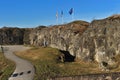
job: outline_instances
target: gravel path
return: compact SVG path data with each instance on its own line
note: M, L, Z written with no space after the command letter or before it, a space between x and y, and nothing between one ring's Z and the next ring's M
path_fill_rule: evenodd
M15 62L16 64L16 68L14 72L9 78L8 80L33 80L34 76L35 70L32 64L26 60L20 58L13 54L13 52L17 51L21 51L29 49L29 47L25 47L21 45L16 45L12 46L3 46L4 54L6 58Z

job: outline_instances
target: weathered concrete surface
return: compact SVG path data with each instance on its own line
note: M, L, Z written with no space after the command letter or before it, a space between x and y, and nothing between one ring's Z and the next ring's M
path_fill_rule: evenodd
M69 53L77 59L88 61L96 61L101 65L99 66L105 68L113 65L113 66L117 65L115 61L115 56L119 54L120 54L120 15L116 15L100 20L95 20L90 23L90 24L86 22L79 21L79 23L74 22L66 25L60 25L48 28L38 29L34 29L30 35L30 41L31 45L40 46L49 46L51 47L61 49L59 50L69 51Z
M66 24L62 25L58 25L49 27L40 27L32 29L22 29L22 33L21 34L21 30L17 29L9 30L10 29L4 31L4 29L3 29L0 37L3 37L3 43L18 44L20 43L24 44L28 44L36 46L47 46L60 49L60 50L67 51L74 57L75 57L75 60L91 61L97 61L101 67L105 68L106 70L110 67L108 66L117 66L118 61L116 61L115 56L119 55L120 53L120 15L116 15L103 19L99 20L95 20L90 23L83 21L76 21ZM13 35L14 32L18 32L14 34L16 38L13 38ZM10 35L11 33L12 35ZM12 43L11 42L12 40Z
M29 34L32 29L31 27L31 29L25 28L18 28L6 27L2 27L4 28L0 28L0 44L11 45L15 45L20 44L18 45L26 44L30 44L29 41L30 43L29 38Z

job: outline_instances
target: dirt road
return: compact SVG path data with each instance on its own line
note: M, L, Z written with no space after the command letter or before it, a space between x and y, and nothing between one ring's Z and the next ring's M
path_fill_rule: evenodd
M29 47L27 47L20 45L15 45L13 46L3 46L4 54L6 58L15 62L16 66L16 68L14 72L9 78L8 80L33 80L35 72L35 70L32 64L28 61L20 58L13 54L15 51L21 51L29 49Z

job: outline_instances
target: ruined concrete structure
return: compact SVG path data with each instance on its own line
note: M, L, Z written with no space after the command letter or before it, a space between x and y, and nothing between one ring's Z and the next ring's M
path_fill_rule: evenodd
M0 42L2 42L4 44L28 44L38 46L47 46L60 49L60 50L67 51L71 54L70 55L74 56L76 60L80 60L91 61L96 61L101 65L99 66L104 68L106 69L110 67L108 66L116 65L117 67L117 62L115 58L115 56L120 54L120 15L115 15L104 19L98 20L94 20L90 23L83 21L75 21L67 24L59 25L48 27L39 27L31 29L27 29L11 28L4 28L0 29L0 38L1 36Z

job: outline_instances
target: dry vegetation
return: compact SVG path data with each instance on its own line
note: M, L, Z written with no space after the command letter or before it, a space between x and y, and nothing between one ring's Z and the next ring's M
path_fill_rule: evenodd
M78 75L85 74L98 73L103 72L98 68L98 64L94 62L93 63L83 62L82 61L78 62L67 62L63 63L59 61L59 56L63 53L60 53L58 49L50 48L45 48L39 47L41 48L33 48L29 50L23 52L19 52L15 54L23 58L25 58L31 61L34 65L36 69L36 75L34 80L38 80L42 78L44 80L46 80L46 78L54 77L59 76L65 76Z
M81 61L77 62L60 62L59 57L62 53L57 49L53 48L46 47L48 48L39 47L39 48L34 47L29 50L24 51L20 52L18 52L15 54L30 61L33 63L36 69L36 73L35 78L34 80L46 80L46 78L48 78L60 76L70 76L86 74L105 73L98 68L98 64L95 62L85 62ZM10 75L13 71L15 67L15 65L11 62L5 59L2 53L0 53L0 80L7 80ZM115 58L117 62L118 60L118 64L120 64L120 55L117 55ZM111 72L115 72L120 71L120 66L118 66L118 68L111 70Z
M0 80L7 80L10 75L10 73L11 75L15 67L14 63L6 59L5 58L3 54L3 53L0 52Z
M89 26L91 24L85 21L77 20L66 24L60 25L50 26L52 27L46 28L50 30L48 31L53 30L59 29L63 31L65 30L66 31L67 30L71 30L75 32L76 33L81 33L82 34Z
M108 19L112 18L113 19L120 18L120 14L113 14L112 16L108 17Z

